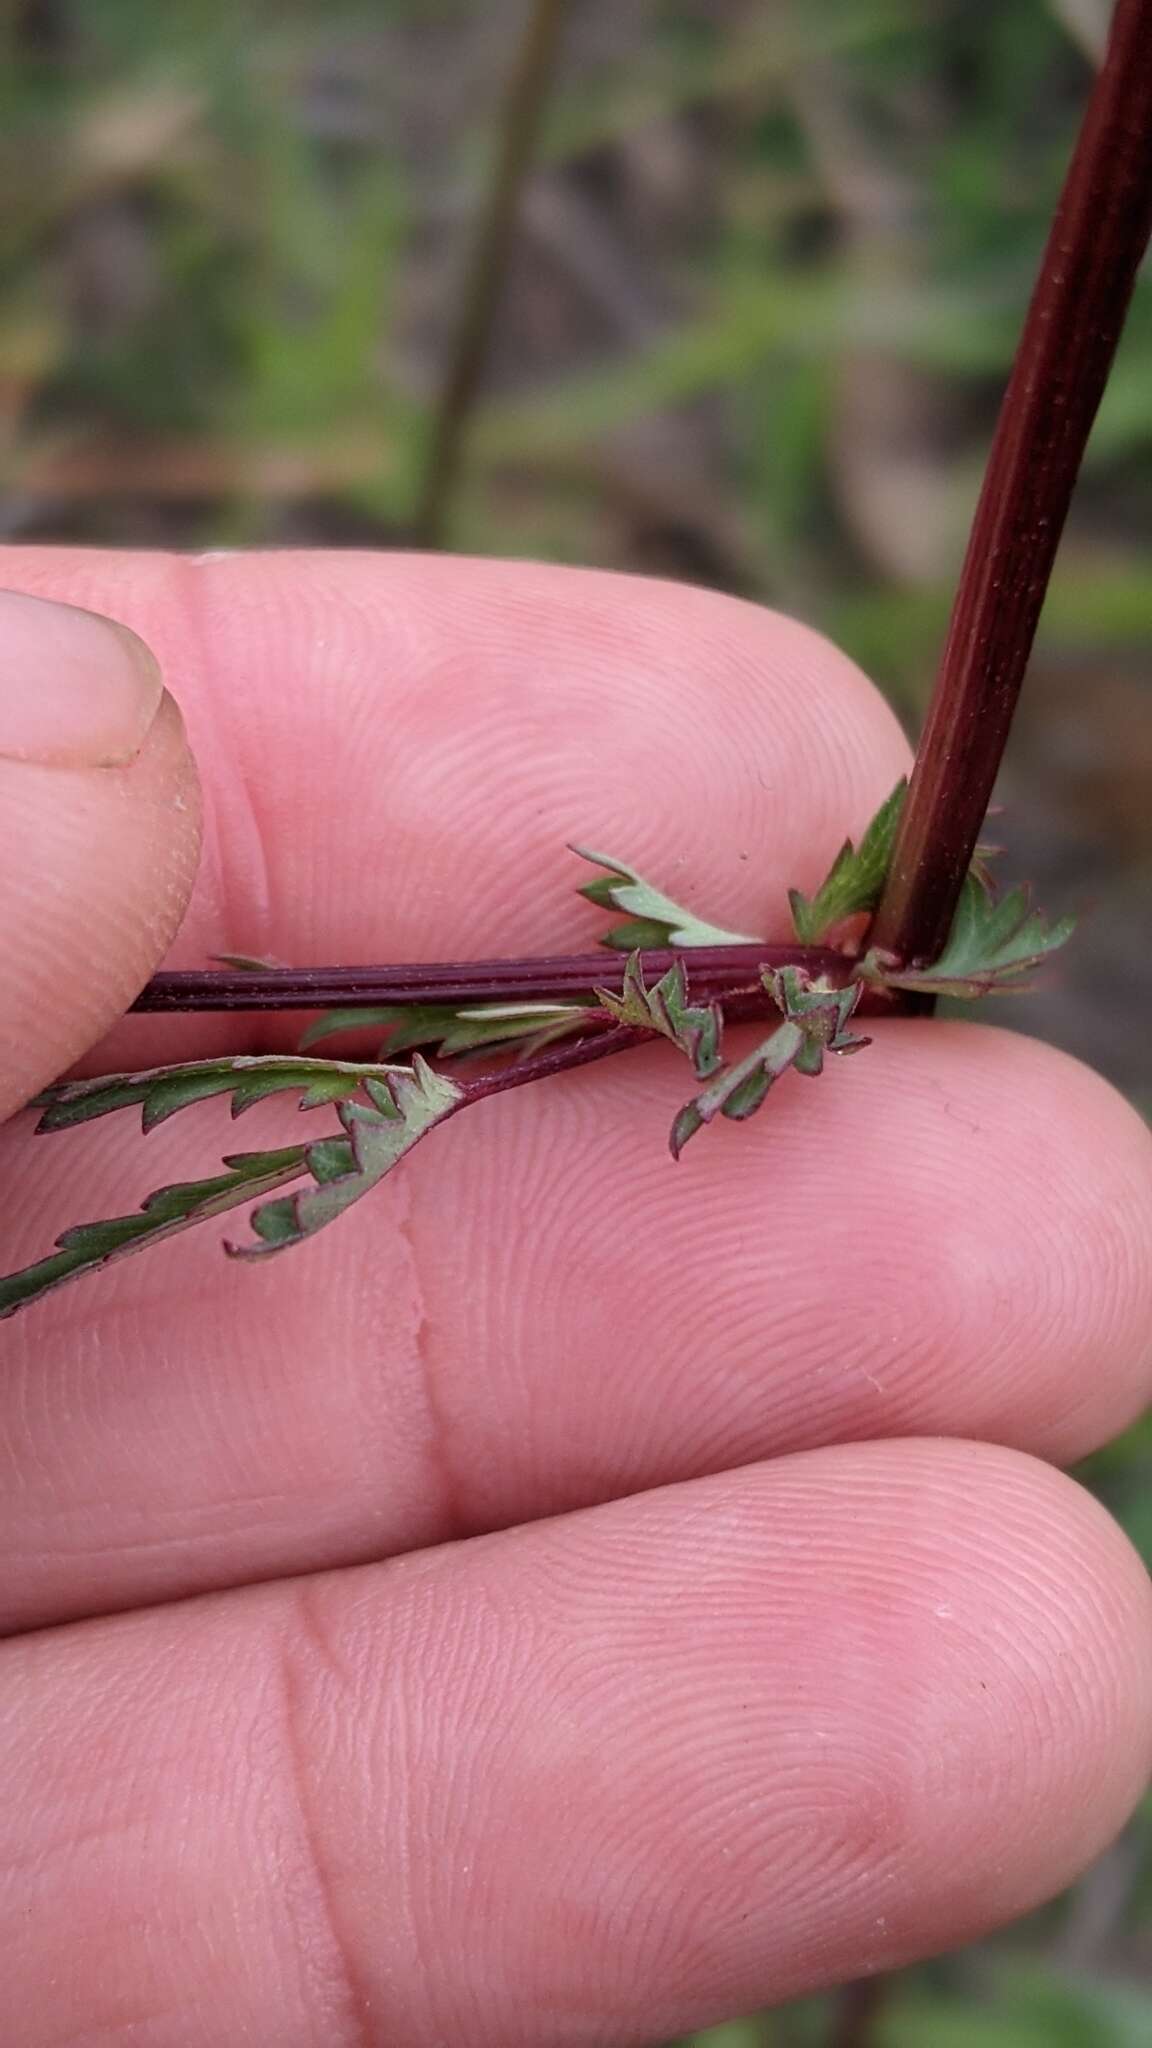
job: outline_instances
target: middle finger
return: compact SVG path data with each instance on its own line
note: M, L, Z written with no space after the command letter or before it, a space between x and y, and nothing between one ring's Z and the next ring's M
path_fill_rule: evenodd
M685 1082L673 1056L643 1053L482 1106L430 1139L380 1193L331 1232L262 1270L227 1265L206 1231L61 1296L7 1327L0 1387L0 1624L17 1628L390 1553L816 1445L913 1432L985 1437L1066 1461L1120 1427L1146 1398L1151 1189L1144 1127L1103 1082L1061 1056L1016 1036L958 1024L883 1025L871 1049L813 1085L790 1076L754 1124L702 1134L674 1168L665 1135ZM0 1261L26 1261L62 1223L128 1206L146 1186L207 1171L229 1142L213 1105L141 1141L129 1115L69 1135L68 1215L50 1215L60 1156L26 1124L5 1133L11 1184L23 1190L19 1217L0 1226ZM300 1128L272 1106L256 1113L271 1144Z

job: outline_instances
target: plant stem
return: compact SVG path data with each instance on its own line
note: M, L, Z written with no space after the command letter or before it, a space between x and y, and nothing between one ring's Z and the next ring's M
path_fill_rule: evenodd
M599 1031L576 1042L547 1049L531 1057L516 1061L502 1068L486 1072L470 1082L463 1083L464 1097L461 1108L486 1098L654 1041L659 1034L643 1029L625 1025Z
M170 972L154 976L132 1005L134 1011L162 1012L303 1010L329 1007L364 1008L391 1005L466 1005L589 998L595 986L621 990L626 956L604 950L584 954L531 958L351 967L283 968ZM794 964L843 982L851 963L836 950L785 943L698 948L687 952L654 949L639 956L646 981L657 979L678 959L683 960L694 997L720 997L757 982L760 967Z
M871 940L905 962L932 960L943 950L995 781L1085 444L1102 395L1152 223L1152 0L1117 0L1107 55L1088 105L1048 242L999 418L938 675Z
M827 2048L877 2048L877 2024L881 2017L891 1979L884 1975L852 1981L844 1986L839 1996L838 2009Z
M565 0L529 0L528 18L508 84L500 121L496 158L465 280L461 315L435 417L420 498L413 522L413 537L419 547L441 547L462 458L465 436L485 368L492 328L511 255L522 189L532 158L559 43Z

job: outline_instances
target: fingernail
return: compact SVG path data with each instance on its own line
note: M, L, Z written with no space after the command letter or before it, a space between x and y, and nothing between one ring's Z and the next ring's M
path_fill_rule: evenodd
M160 706L164 687L158 663L144 643L127 628L96 612L19 593L0 591L0 757L44 765L80 768L123 766L139 752Z

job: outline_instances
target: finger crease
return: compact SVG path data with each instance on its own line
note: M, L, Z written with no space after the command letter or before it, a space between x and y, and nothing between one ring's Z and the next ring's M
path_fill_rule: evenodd
M344 1695L352 1693L352 1680L342 1664L317 1610L318 1590L302 1580L296 1589L289 1630L281 1656L284 1753L288 1783L297 1818L310 1891L318 1909L318 1919L332 1962L323 1980L323 2048L338 2048L332 2030L334 2018L341 2022L347 2048L377 2048L383 2038L371 2021L372 1997L358 1966L354 1946L346 1930L318 1815L317 1789L310 1763L309 1720L314 1710L315 1680L303 1666L319 1670L321 1688ZM318 1974L308 1955L312 1944L301 1943L303 1965L313 1982Z
M219 749L214 771L216 781L211 802L205 803L205 852L210 858L215 890L223 920L223 941L258 956L267 951L273 924L270 871L256 798L244 767L242 743L235 742ZM190 640L194 639L204 674L209 672L213 658L212 639L205 617L206 585L201 577L186 575L180 579L182 609ZM221 799L220 778L226 769L231 772L227 804ZM239 873L243 878L242 888L237 891L233 879ZM224 716L226 699L220 698L220 717Z
M414 1226L414 1198L410 1188L397 1189L396 1231L407 1253L412 1288L411 1307L412 1319L411 1340L425 1412L427 1461L438 1488L440 1509L437 1519L437 1540L451 1541L474 1533L463 1503L460 1483L452 1450L453 1428L442 1396L435 1360L432 1319L429 1312L420 1245Z

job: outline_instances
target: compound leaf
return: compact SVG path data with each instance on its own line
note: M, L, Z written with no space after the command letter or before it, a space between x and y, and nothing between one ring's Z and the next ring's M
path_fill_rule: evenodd
M746 1120L760 1107L775 1081L791 1067L808 1076L820 1074L826 1053L843 1054L858 1051L870 1041L847 1031L847 1023L863 991L858 981L836 990L821 980L811 980L801 968L787 967L777 970L762 969L763 983L782 1013L783 1023L745 1058L721 1070L705 1089L684 1106L673 1123L670 1144L676 1158L691 1137L718 1114L733 1120Z
M716 1004L693 1006L688 1003L685 967L680 959L650 988L646 987L639 953L633 953L626 963L621 995L604 989L593 990L598 1002L617 1022L661 1033L686 1054L701 1080L714 1073L720 1064L721 1012Z
M72 1227L57 1238L55 1252L31 1266L0 1279L0 1320L72 1279L98 1270L113 1260L142 1249L282 1186L307 1171L308 1147L302 1145L271 1152L234 1155L224 1161L225 1172L206 1179L169 1185L150 1195L137 1213Z
M260 1203L251 1218L260 1242L242 1252L265 1252L302 1241L367 1192L416 1141L462 1103L465 1091L416 1056L412 1066L368 1066L290 1056L240 1057L65 1084L46 1092L40 1130L54 1131L130 1106L141 1106L145 1130L208 1094L230 1094L233 1116L272 1093L298 1091L301 1109L336 1102L343 1133L284 1149L227 1156L222 1174L160 1188L135 1213L71 1227L56 1240L56 1251L34 1265L0 1279L0 1317L7 1316L69 1280L307 1176L313 1184L293 1197Z
M632 867L578 845L570 849L592 864L608 870L605 875L583 886L578 893L600 907L628 912L627 922L610 928L600 943L619 951L760 943L757 936L725 929L704 920L680 906L645 880Z
M330 1036L356 1029L382 1029L385 1034L380 1050L391 1057L417 1047L434 1048L441 1057L457 1057L483 1049L498 1050L528 1041L534 1049L581 1027L589 1017L586 1006L551 1002L456 1006L444 1005L395 1005L383 1008L331 1010L315 1021L300 1038L302 1050Z
M847 839L815 896L809 900L798 889L788 891L796 935L803 944L818 944L828 932L851 915L873 910L879 901L888 870L897 825L908 784L902 778L867 826L858 848Z
M994 993L1018 993L1027 986L1029 973L1065 943L1071 935L1076 921L1068 916L1051 923L1033 907L1029 888L1021 885L1000 896L985 876L972 871L965 879L953 924L943 953L929 966L896 968L873 949L860 964L859 974L874 984L932 995L972 999Z
M59 1131L130 1106L140 1105L145 1132L197 1101L224 1094L231 1096L233 1116L271 1094L300 1091L304 1108L352 1095L367 1075L387 1075L389 1068L288 1055L258 1055L226 1057L55 1085L35 1099L43 1113L37 1127L40 1132Z
M346 1100L337 1109L345 1139L322 1140L319 1147L309 1147L306 1163L316 1185L260 1205L250 1218L257 1243L225 1246L231 1256L252 1258L283 1250L315 1234L375 1187L420 1138L454 1112L466 1098L463 1089L415 1055L412 1067L394 1067L384 1079L368 1078L364 1084L369 1103Z

